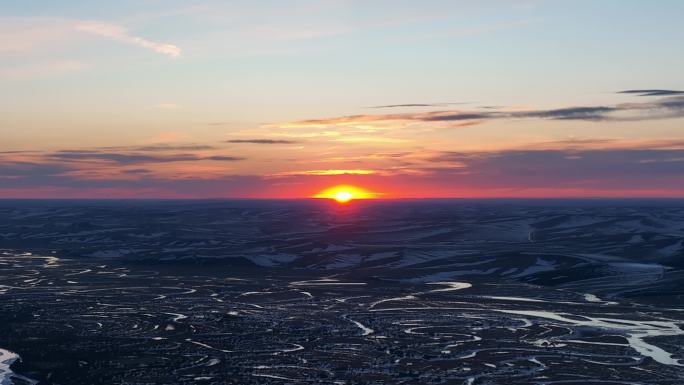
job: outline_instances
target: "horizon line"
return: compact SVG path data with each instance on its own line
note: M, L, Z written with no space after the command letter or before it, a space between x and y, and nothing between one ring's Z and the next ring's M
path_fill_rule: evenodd
M511 197L505 196L483 197L410 197L384 198L355 198L349 202L372 201L408 201L431 200L684 200L684 195L681 196L547 196ZM121 198L101 198L103 197L93 198L84 197L78 198L41 198L29 197L0 197L0 201L206 201L229 200L256 201L334 201L333 198L299 197L295 198L279 198L275 197L271 198L259 197L212 197L190 198L166 198L162 197L156 198L131 197Z

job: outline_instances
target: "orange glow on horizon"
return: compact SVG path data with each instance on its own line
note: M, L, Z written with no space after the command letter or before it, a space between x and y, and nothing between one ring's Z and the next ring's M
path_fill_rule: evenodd
M382 194L371 192L362 188L346 185L338 185L324 190L312 197L315 198L333 199L340 203L346 203L354 199L373 199Z

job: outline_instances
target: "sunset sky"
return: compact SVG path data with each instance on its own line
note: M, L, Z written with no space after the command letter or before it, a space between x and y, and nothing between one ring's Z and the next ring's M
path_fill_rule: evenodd
M684 196L684 1L600 0L575 1L545 0L315 0L175 1L171 0L57 1L0 1L0 198L212 198L225 197L290 198L314 196L326 188L341 184L358 186L385 198L446 197Z

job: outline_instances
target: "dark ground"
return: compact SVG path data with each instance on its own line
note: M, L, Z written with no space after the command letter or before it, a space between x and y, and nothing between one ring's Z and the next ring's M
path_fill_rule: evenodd
M281 384L285 383L524 384L680 384L684 378L684 315L682 257L684 206L679 201L483 202L464 201L363 203L339 208L318 202L137 202L116 204L97 202L4 202L0 206L0 302L0 346L23 357L11 369L43 384Z

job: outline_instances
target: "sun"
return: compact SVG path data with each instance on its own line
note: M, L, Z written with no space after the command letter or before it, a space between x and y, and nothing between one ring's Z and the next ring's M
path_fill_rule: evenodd
M328 188L313 196L315 198L322 198L335 200L339 203L346 203L356 199L370 199L377 198L380 194L371 192L365 189L358 187L347 185L339 185Z
M343 203L349 202L350 200L354 198L354 196L351 192L347 191L340 191L335 194L335 195L334 199L338 202Z

